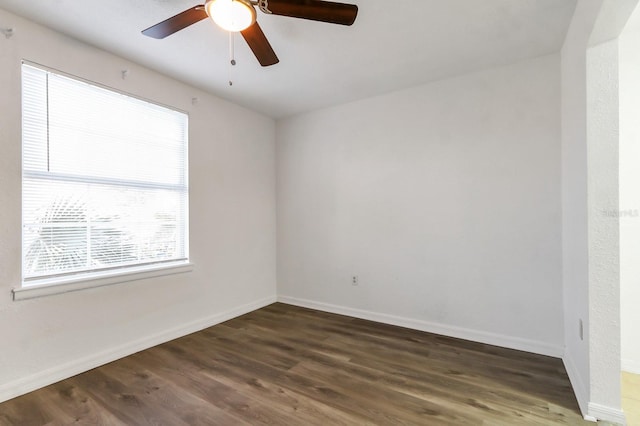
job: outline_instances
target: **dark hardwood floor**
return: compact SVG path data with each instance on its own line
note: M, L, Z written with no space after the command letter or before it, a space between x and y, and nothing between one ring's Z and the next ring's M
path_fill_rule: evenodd
M557 359L460 340L282 304L275 304L230 321L130 356L31 393L0 404L0 425L44 425L73 424L100 425L355 425L367 424L410 425L567 425L590 424L582 420L562 362Z

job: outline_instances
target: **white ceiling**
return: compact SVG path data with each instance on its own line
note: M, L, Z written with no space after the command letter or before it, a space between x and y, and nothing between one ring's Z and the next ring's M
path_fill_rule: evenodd
M258 13L258 20L280 59L279 65L261 68L239 34L235 39L237 66L229 70L229 36L209 20L202 21L163 40L155 40L142 35L139 31L204 1L196 0L0 0L0 7L86 42L273 117L278 118L322 107L368 97L421 84L441 78L555 52L560 50L577 0L342 0L359 5L359 14L354 25L350 27ZM228 85L229 75L235 84Z

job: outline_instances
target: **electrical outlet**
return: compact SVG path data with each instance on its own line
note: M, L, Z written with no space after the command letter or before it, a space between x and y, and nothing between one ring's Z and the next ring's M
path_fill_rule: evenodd
M353 286L357 286L358 284L358 276L352 276L352 281L351 281Z
M580 340L584 340L583 319L579 319L579 334Z

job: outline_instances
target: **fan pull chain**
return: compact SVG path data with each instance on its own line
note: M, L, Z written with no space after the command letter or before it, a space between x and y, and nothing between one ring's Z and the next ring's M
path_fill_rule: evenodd
M229 55L230 59L229 74L229 86L233 85L232 77L231 79L232 74L232 70L236 63L234 55L235 46L234 45L234 34L233 32L229 32Z

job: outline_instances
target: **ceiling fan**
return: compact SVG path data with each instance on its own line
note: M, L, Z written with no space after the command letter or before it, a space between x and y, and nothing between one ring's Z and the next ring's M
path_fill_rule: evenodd
M344 25L352 25L356 18L358 10L357 5L317 0L206 0L204 5L195 6L142 31L144 35L158 39L164 38L206 18L210 17L225 30L233 32L240 32L261 65L268 66L276 64L279 60L258 23L256 19L255 5L264 13Z

